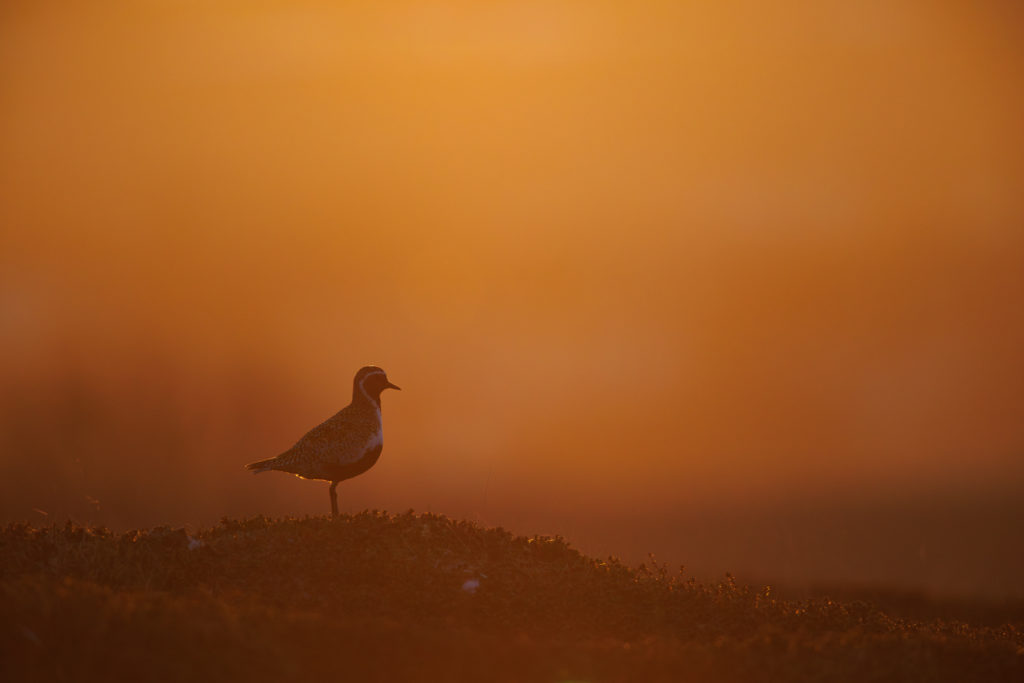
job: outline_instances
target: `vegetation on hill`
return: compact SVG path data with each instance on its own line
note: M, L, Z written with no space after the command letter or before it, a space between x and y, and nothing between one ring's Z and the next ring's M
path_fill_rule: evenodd
M261 680L460 681L1012 681L1024 680L1024 622L995 626L949 620L898 618L866 602L789 601L724 580L716 585L702 585L655 563L635 568L583 556L560 538L525 538L436 515L365 513L337 518L223 520L217 527L191 534L164 527L118 535L97 527L9 525L0 536L0 681L73 680Z

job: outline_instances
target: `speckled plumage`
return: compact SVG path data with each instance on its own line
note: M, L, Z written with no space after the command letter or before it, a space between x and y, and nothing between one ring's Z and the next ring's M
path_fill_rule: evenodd
M292 448L276 457L252 463L245 467L257 473L273 470L291 473L303 478L331 481L330 493L333 515L337 514L335 487L339 482L363 473L376 463L382 451L383 444L380 393L387 388L400 389L388 381L383 370L375 366L366 366L358 371L353 381L353 401L332 417L307 432Z

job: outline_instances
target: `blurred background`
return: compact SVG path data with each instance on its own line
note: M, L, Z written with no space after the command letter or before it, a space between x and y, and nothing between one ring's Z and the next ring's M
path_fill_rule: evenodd
M586 553L640 562L650 552L703 578L729 570L745 581L874 583L956 597L1024 598L1024 10L1013 0L845 2L454 2L176 1L79 3L6 0L0 13L0 518L44 524L72 519L124 529L159 524L210 525L223 516L326 514L327 486L276 473L252 477L242 465L277 454L350 401L353 372L367 362L382 365L403 391L384 394L386 449L375 469L338 487L342 510L434 511L524 533L561 534Z

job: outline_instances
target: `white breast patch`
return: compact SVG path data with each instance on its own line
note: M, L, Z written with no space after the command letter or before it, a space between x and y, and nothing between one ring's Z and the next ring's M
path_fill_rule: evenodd
M383 439L382 432L382 428L378 427L378 430L366 442L363 449L364 454L378 447L382 446Z

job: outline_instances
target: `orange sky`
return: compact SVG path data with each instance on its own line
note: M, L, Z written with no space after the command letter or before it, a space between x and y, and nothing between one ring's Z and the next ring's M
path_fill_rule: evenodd
M348 401L351 374L366 361L382 364L405 392L384 397L387 446L379 468L347 486L351 507L426 508L503 523L515 518L601 540L585 519L739 507L753 512L799 502L1010 495L1024 484L1024 119L1022 12L1013 2L903 2L882 3L459 3L201 2L106 3L103 10L37 2L5 3L0 24L0 369L5 374L1 513L25 518L33 507L122 525L215 519L222 514L323 512L322 490L286 477L244 478L240 464L275 454ZM172 477L147 517L139 494Z

